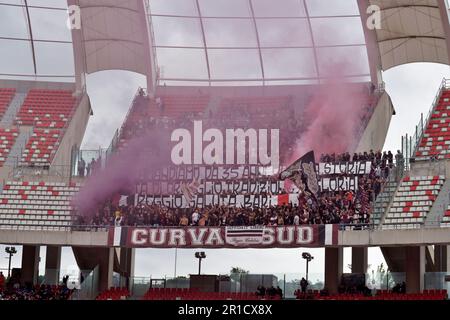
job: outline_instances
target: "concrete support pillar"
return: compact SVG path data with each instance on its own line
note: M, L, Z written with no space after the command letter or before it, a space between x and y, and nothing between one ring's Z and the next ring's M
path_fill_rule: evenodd
M450 246L442 245L435 245L434 248L434 259L436 268L436 272L447 272L448 268L448 260L447 262L448 256L448 247Z
M446 252L445 257L446 264L447 268L446 273L447 271L450 275L450 245L447 245L445 251Z
M98 248L98 255L97 260L98 258L99 274L99 291L101 292L108 289L112 286L113 275L114 255L114 248Z
M34 285L38 283L39 260L40 260L39 254L40 248L39 246L28 245L24 245L22 249L22 257L21 272L21 276L22 284L30 283Z
M406 258L405 262L406 280L406 289L407 293L419 293L423 291L424 287L425 260L425 246L416 246L414 247L406 247Z
M353 247L352 250L352 273L356 273L365 274L367 273L368 263L368 248L366 247Z
M329 292L330 294L334 294L338 292L338 287L339 287L343 270L343 247L337 248L325 248L325 287Z
M123 274L125 279L125 283L122 285L127 287L130 291L131 293L132 287L132 283L131 279L134 277L135 261L135 249L131 248L120 248L120 269L123 270Z
M61 247L57 246L47 246L46 256L45 273L45 283L51 285L55 285L59 284L60 273L61 259Z

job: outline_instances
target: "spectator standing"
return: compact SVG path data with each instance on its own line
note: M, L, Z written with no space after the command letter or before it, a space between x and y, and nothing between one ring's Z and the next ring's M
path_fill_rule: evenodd
M403 176L404 166L404 159L403 155L399 149L395 157L397 169L397 177L398 179Z
M2 272L0 272L0 292L5 286L5 282L6 280Z
M192 214L191 219L193 227L194 226L198 225L199 219L200 219L200 215L198 211L198 208L196 208Z
M188 219L184 213L183 215L180 219L179 224L179 226L188 226L189 222Z
M86 164L85 163L84 159L82 157L78 162L78 173L80 177L84 177Z
M301 291L302 293L306 293L306 292L308 285L308 281L303 277L300 282Z

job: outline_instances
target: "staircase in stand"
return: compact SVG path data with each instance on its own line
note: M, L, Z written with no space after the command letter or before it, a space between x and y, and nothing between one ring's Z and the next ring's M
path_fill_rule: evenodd
M18 112L26 98L27 94L28 93L16 93L8 108L0 121L0 127L3 128L7 128L11 127L14 123L14 121Z

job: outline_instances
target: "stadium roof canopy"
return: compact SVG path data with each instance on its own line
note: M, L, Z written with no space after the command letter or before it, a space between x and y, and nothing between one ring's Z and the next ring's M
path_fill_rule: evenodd
M450 34L448 12L448 5L447 1L441 0L364 0L359 2L361 13L371 5L378 6L381 10L381 28L374 31L375 35L375 39L378 45L380 63L383 71L402 64L414 62L431 62L449 64L449 36Z
M63 0L54 1L42 0L0 0L0 75L1 79L45 80L68 81L73 82L75 73L72 39L70 29L66 27L67 17L67 2Z
M83 81L84 74L115 69L132 71L146 75L151 85L241 85L314 84L338 72L352 81L380 81L379 71L410 62L428 62L449 63L449 36L450 32L446 0L197 0L0 0L0 77L49 78ZM68 15L66 8L73 5L80 7L82 27L71 31L66 26ZM381 30L370 30L365 26L370 14L367 10L372 4L381 8Z

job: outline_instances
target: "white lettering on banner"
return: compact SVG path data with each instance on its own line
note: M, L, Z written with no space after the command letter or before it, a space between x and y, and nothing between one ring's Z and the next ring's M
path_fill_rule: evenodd
M195 246L199 246L203 244L203 240L207 230L206 228L190 228L188 229L188 233L190 236L192 245Z
M351 162L329 163L318 163L318 172L319 176L328 175L339 175L343 174L348 175L363 175L370 174L372 165L370 161L364 162Z
M184 246L186 245L185 234L185 230L183 229L169 229L169 245L172 246L176 246L181 245L179 246Z
M219 166L184 165L168 166L163 168L146 174L145 180L154 181L179 181L206 180L234 180L257 179L259 178L264 179L268 179L273 172L269 174L265 173L268 168L261 165L249 165ZM188 155L181 153L180 158Z
M309 244L313 242L313 234L314 232L312 228L307 226L303 226L305 227L298 227L297 230L297 239L296 243L299 244Z
M277 228L277 239L278 243L283 244L291 244L294 240L294 234L295 228L294 226L290 226L288 227L281 227ZM287 236L284 235L288 234L287 235Z
M215 180L204 180L200 182L196 190L196 194L219 194L231 192L237 194L247 193L254 194L266 193L277 194L282 190L285 184L284 181L278 181L266 179L260 179L256 180L240 180L236 181L230 180L223 181ZM137 185L137 193L148 195L167 195L169 194L174 195L179 194L177 195L183 194L183 185L184 181L171 182L161 181L144 183Z
M214 245L222 245L224 244L224 240L222 238L221 233L221 229L219 228L210 228L209 230L209 234L205 242L205 245L211 246Z
M336 176L338 177L327 178L323 178L319 180L319 186L322 192L323 191L346 191L350 190L357 191L358 189L358 176Z
M156 228L158 229L150 229L150 240L151 244L156 245L164 245L166 242L167 237L168 229L162 229ZM157 236L159 233L159 240L157 240Z
M133 244L138 245L144 245L148 240L147 235L148 237L148 230L146 229L134 229L132 232L131 241Z
M273 248L277 247L282 248L289 248L301 246L312 246L335 245L337 230L337 225L315 225L313 226L255 226L203 227L155 228L143 228L125 227L121 228L126 232L126 237L120 240L121 244L116 244L111 235L115 233L115 228L110 229L109 245L116 246L168 248L195 248L203 247L222 248Z
M142 195L136 194L136 199L135 204L138 205L142 204L153 205L157 205L162 204L166 207L173 208L184 208L197 207L202 208L206 206L222 205L236 207L244 207L248 208L255 207L267 207L279 205L281 204L279 199L284 195L277 195L273 196L267 195L195 195L192 201L188 202L183 196L179 195L153 196ZM288 203L294 205L298 205L298 194L287 194Z

